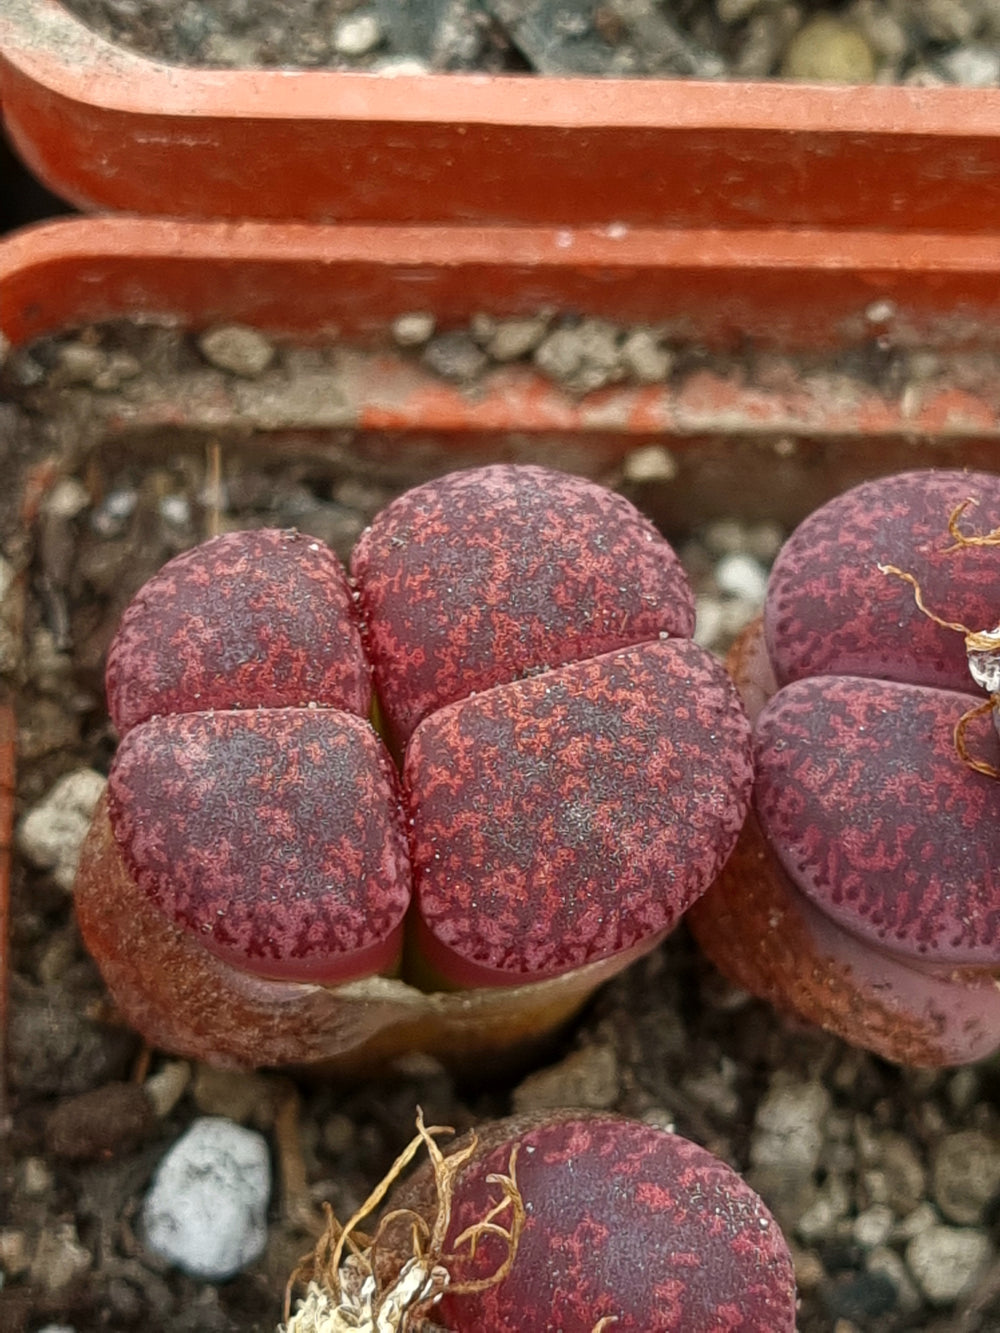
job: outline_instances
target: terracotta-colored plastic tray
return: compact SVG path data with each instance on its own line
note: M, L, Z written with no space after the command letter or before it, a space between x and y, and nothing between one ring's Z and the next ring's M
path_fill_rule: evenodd
M0 10L0 96L9 133L30 167L55 191L82 207L174 216L288 218L317 222L449 222L682 227L783 225L971 232L993 228L1000 217L1000 90L811 87L773 83L711 83L450 75L397 77L305 71L224 71L171 67L135 55L98 37L53 0L4 0Z
M592 453L595 471L639 444L657 442L677 452L678 482L663 499L667 521L687 525L710 513L764 512L792 521L848 482L904 465L960 460L987 466L998 460L1000 387L980 367L966 381L917 383L896 394L868 386L858 367L876 382L889 348L927 347L948 355L1000 351L1000 245L991 237L860 232L633 230L624 236L546 228L330 228L300 224L175 222L128 218L59 221L25 231L0 244L0 332L14 345L59 329L119 318L170 320L195 329L234 319L294 339L368 343L375 352L344 357L337 428L384 441L444 440L482 455L505 449L561 451L578 467ZM463 324L478 310L500 315L531 314L541 308L665 325L676 340L705 352L700 368L664 385L615 387L575 400L524 365L496 370L472 391L448 384L392 350L385 333L395 316L415 310L431 311L442 328ZM107 426L123 435L166 426L194 426L189 408L166 400ZM746 369L767 355L803 352L831 357L825 371L792 361L755 378ZM229 403L197 405L205 431L223 430ZM842 383L838 364L856 371ZM726 356L746 348L749 361Z
M990 237L861 232L638 230L614 239L602 231L537 228L351 227L105 218L55 222L19 233L0 245L0 334L15 346L50 332L115 319L166 321L195 330L233 320L304 342L340 341L338 401L294 427L319 439L336 429L376 463L445 445L461 462L533 457L603 477L634 447L654 443L670 449L676 477L648 500L667 532L684 531L712 516L767 517L791 524L850 483L910 465L1000 466L1000 246ZM430 311L441 329L463 325L478 311L506 317L543 309L661 326L689 354L686 372L661 384L616 386L576 399L525 365L495 369L472 389L447 383L392 347L388 326L401 313ZM220 391L217 400L148 400L103 420L104 440L128 442L166 431L257 446L288 431L235 418L232 400ZM891 357L910 348L939 353L946 372L892 382Z

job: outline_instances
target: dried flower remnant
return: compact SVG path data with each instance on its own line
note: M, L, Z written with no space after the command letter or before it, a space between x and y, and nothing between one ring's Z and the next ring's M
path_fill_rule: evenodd
M788 540L773 569L762 623L753 627L732 654L731 666L744 698L756 700L755 749L757 772L752 811L733 856L714 887L694 907L688 921L704 950L733 982L892 1060L929 1067L970 1062L1000 1046L1000 831L996 774L1000 767L1000 732L976 721L995 707L998 630L968 633L967 626L997 625L999 527L971 535L960 526L973 492L987 512L1000 514L1000 475L955 471L905 473L858 486L811 515ZM914 600L902 601L894 574L914 587ZM973 694L973 684L987 688L989 700ZM946 515L950 544L941 541ZM949 619L929 611L947 607Z
M460 1234L483 1215L490 1198L490 1179L517 1149L517 1183L526 1213L514 1261L505 1277L473 1291L461 1284L494 1273L505 1252L503 1243L486 1233L473 1252L463 1251L452 1268L452 1282L443 1293L434 1318L454 1333L523 1333L528 1329L558 1328L565 1333L701 1333L724 1328L733 1333L792 1333L795 1317L795 1287L789 1252L778 1227L754 1192L726 1165L686 1139L619 1116L567 1110L516 1117L480 1127L476 1152L464 1162L452 1190L450 1232ZM430 1216L434 1213L434 1181L423 1166L393 1197L394 1202Z
M505 1172L490 1173L487 1184L500 1190L500 1199L488 1203L481 1217L468 1225L445 1246L452 1220L452 1203L456 1180L479 1148L475 1134L461 1150L444 1157L435 1137L455 1131L445 1127L426 1127L418 1108L417 1133L355 1214L342 1226L326 1205L326 1227L313 1252L304 1258L287 1283L284 1333L404 1333L450 1289L468 1294L478 1292L504 1280L514 1266L526 1211L516 1180L517 1144L511 1148ZM406 1207L384 1212L371 1236L358 1230L360 1222L372 1214L422 1147L428 1152L435 1196L435 1216L432 1224L420 1213ZM506 1249L492 1273L453 1285L451 1274L465 1247L471 1258L484 1235L495 1239ZM402 1226L410 1234L410 1254L383 1253L383 1239L390 1228ZM304 1280L309 1285L294 1314L290 1314L291 1291Z
M890 564L879 564L880 571L899 578L912 586L916 604L922 613L938 625L961 633L964 637L970 675L978 686L987 692L989 698L984 702L967 710L958 720L955 727L955 746L960 757L970 768L987 776L1000 779L1000 766L970 756L966 735L969 723L990 712L1000 733L1000 623L988 630L971 630L960 622L943 619L926 606L918 580L910 573ZM954 542L948 552L970 547L1000 546L1000 527L983 534L965 534L958 528L959 520L969 507L979 503L975 498L968 498L953 509L948 522L948 531Z

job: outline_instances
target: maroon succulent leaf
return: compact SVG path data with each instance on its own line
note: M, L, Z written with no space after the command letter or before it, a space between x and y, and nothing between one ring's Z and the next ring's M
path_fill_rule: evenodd
M120 746L109 778L109 808L113 832L136 885L174 923L195 934L207 949L264 977L335 982L392 968L401 952L402 922L410 897L408 860L395 771L368 722L335 710L262 709L179 715L155 719L132 728Z
M709 655L688 640L665 640L628 648L490 690L435 712L419 726L408 747L404 784L410 819L419 946L434 968L453 985L509 984L559 973L653 941L667 932L714 878L731 850L745 816L752 776L748 723L729 679Z
M535 672L664 635L690 636L694 625L693 596L675 553L650 523L623 497L581 478L532 466L496 466L455 473L407 492L378 515L355 549L351 568L359 588L367 645L380 703L390 733L401 746L426 714L459 698Z
M109 712L120 733L154 715L218 709L320 705L368 716L371 698L370 672L364 657L346 574L333 552L319 542L292 531L264 530L224 534L173 559L145 584L125 612L108 657L106 680Z
M652 1127L612 1116L565 1112L522 1130L517 1120L487 1129L488 1149L476 1156L457 1181L447 1252L459 1234L485 1216L498 1191L486 1177L507 1172L513 1145L519 1145L514 1169L527 1214L511 1273L499 1284L477 1293L445 1295L434 1317L456 1333L511 1333L558 1328L563 1333L590 1333L603 1317L616 1320L607 1327L623 1333L792 1333L795 1321L795 1287L790 1256L778 1226L756 1194L725 1164L688 1140ZM479 1241L473 1259L449 1265L454 1282L490 1277L504 1260L505 1242L487 1235Z
M765 634L770 659L780 684L814 675L861 675L955 689L968 688L969 675L962 635L936 624L917 609L911 587L881 571L879 565L894 564L917 577L929 608L945 619L963 623L971 629L991 629L1000 618L1000 576L997 572L997 553L975 548L953 551L946 525L953 509L971 496L980 501L968 514L985 530L1000 523L1000 476L980 472L924 471L901 474L862 484L825 505L804 521L786 542L772 570L765 610Z
M1000 954L1000 827L996 783L966 766L956 752L953 734L956 718L976 700L958 692L852 677L819 677L789 685L778 693L759 718L756 732L759 775L754 801L764 832L786 870L805 894L846 929L892 951L943 962L995 964ZM1000 744L984 718L980 745L985 757L1000 761Z

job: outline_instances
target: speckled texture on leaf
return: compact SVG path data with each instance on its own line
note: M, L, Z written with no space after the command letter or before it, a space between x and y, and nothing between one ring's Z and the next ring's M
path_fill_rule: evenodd
M677 556L653 526L622 497L583 479L533 466L496 466L454 473L409 491L379 514L354 551L352 570L361 594L362 615L379 698L393 737L403 743L423 717L444 704L535 671L665 635L690 636L694 624L693 598Z
M109 779L109 811L114 834L137 885L172 921L195 933L208 950L265 976L339 980L384 969L394 961L409 894L409 868L395 773L369 723L334 710L264 709L155 718L131 730L120 745Z
M428 931L453 957L437 964L454 975L466 965L500 970L511 977L552 975L624 949L670 928L717 874L735 841L745 815L752 775L748 724L730 680L711 656L688 640L666 640L633 647L503 686L443 709L421 723L408 748L403 790L409 807L415 900Z
M538 1033L562 1026L578 1009L594 986L616 970L617 959L570 976L517 988L450 995L424 995L394 979L371 977L344 985L324 985L260 977L207 951L194 934L175 925L134 885L109 825L106 794L99 804L83 850L74 895L80 930L125 1018L152 1046L221 1066L299 1065L335 1061L339 1075L382 1073L389 1061L416 1049L463 1065L472 1059L496 1071L513 1048L519 1052L518 1065L536 1048Z
M1000 797L996 782L971 770L955 753L954 724L978 698L957 692L842 676L803 680L781 690L759 716L756 731L758 776L753 799L767 837L792 879L812 901L845 927L894 950L965 963L995 963L1000 947ZM976 754L1000 764L1000 742L986 717L974 732Z
M707 957L737 986L886 1059L909 1065L937 1067L979 1060L995 1050L1000 1032L1000 996L989 968L960 969L949 963L936 968L871 947L821 913L795 886L765 840L752 812L742 831L735 850L717 880L687 914L686 921Z
M367 716L371 698L370 673L363 653L345 572L333 552L320 542L295 532L268 529L224 534L172 559L145 585L127 609L109 653L106 678L109 712L120 733L155 715L216 709L321 705Z
M779 555L771 575L765 612L767 648L780 684L817 674L856 674L957 689L968 688L969 676L962 634L936 625L916 608L912 587L878 569L879 563L895 565L918 578L928 607L941 618L962 623L973 630L991 629L1000 619L1000 581L997 548L970 548L946 553L952 542L946 527L952 510L970 496L981 501L962 518L963 531L986 531L1000 525L1000 475L955 471L907 473L862 484L817 510L796 529Z
M796 1302L791 1262L781 1231L757 1195L726 1165L688 1140L633 1121L569 1113L517 1135L516 1177L528 1214L512 1272L501 1284L476 1294L443 1297L438 1318L456 1333L526 1333L530 1330L557 1329L562 1333L589 1333L603 1316L616 1316L615 1333L792 1333ZM449 1241L482 1218L499 1195L486 1175L507 1172L511 1146L509 1138L477 1156L461 1175L456 1191ZM453 1280L489 1276L504 1258L505 1243L489 1235L481 1240L473 1260L451 1265Z

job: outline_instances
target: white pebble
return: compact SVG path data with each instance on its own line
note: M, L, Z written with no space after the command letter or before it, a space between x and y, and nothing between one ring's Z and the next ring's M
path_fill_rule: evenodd
M431 337L435 329L435 320L432 314L424 312L412 312L401 315L394 320L392 326L392 336L397 345L406 348L423 346Z
M17 839L21 852L35 867L51 871L55 882L68 892L72 889L81 847L98 801L104 789L105 778L92 769L80 769L66 775L58 781L41 802L26 814L19 825Z
M649 384L664 382L671 371L674 360L673 352L663 345L658 335L649 329L637 328L625 336L620 351L621 359L628 372L639 382Z
M723 558L716 567L715 574L716 582L722 592L751 603L762 604L767 589L767 573L759 562L744 554L732 554Z
M873 1204L857 1215L853 1224L853 1235L856 1242L865 1250L870 1250L882 1245L887 1241L892 1231L895 1219L891 1208L884 1204Z
M990 1261L992 1251L988 1237L980 1231L937 1225L924 1230L909 1243L906 1252L906 1261L911 1273L929 1301L937 1305L951 1304L972 1289Z
M158 503L158 507L161 517L167 522L174 526L183 527L189 523L191 518L191 510L189 502L185 496L177 494L163 496Z
M205 332L199 340L199 347L206 360L218 368L246 378L256 378L267 368L274 356L274 348L271 342L257 330L249 327L234 324L215 327Z
M74 518L90 505L90 496L83 483L73 478L65 478L58 481L48 493L41 506L44 513L53 517L69 520Z
M672 480L678 475L678 467L675 457L662 445L649 445L631 451L624 460L623 475L628 482L639 484L649 482L667 482Z
M787 1173L813 1173L818 1163L823 1143L822 1126L830 1108L830 1095L820 1082L801 1082L791 1077L778 1074L774 1078L770 1089L758 1106L750 1149L751 1162L756 1166L777 1166Z
M969 45L954 48L940 56L937 63L948 79L961 86L977 88L996 87L1000 81L1000 50L982 45Z
M192 1276L210 1281L224 1281L243 1269L262 1254L267 1238L266 1215L272 1183L267 1142L262 1135L220 1118L206 1117L197 1119L163 1158L143 1206L142 1220L146 1243L152 1251Z
M709 649L714 648L722 635L724 615L722 606L719 599L705 595L698 595L695 599L695 626L693 636L694 642L700 646Z
M191 1066L185 1061L167 1061L158 1071L147 1078L143 1086L157 1116L162 1119L169 1115L186 1091L191 1079Z
M369 13L345 18L334 28L333 45L338 54L348 57L360 57L372 51L382 39L382 32L377 18Z

